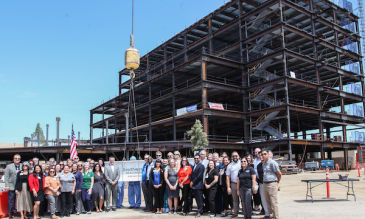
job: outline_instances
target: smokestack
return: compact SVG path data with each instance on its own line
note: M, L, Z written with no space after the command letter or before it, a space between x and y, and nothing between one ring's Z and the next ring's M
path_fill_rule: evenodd
M34 134L31 134L31 147L33 147L33 142Z
M57 125L57 138L56 143L57 141L57 146L61 145L60 144L59 133L59 125L61 118L60 117L56 117Z
M46 146L48 146L48 142L49 132L49 124L46 124L46 130L47 128L46 133Z

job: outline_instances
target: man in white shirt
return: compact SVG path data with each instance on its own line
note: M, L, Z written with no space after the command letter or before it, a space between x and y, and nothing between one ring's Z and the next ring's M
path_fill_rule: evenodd
M239 158L239 156L237 152L233 152L232 155L232 161L227 167L226 173L227 189L228 194L232 194L233 199L233 203L234 213L230 218L234 218L238 216L239 208L239 198L237 192L237 187L238 173L241 168L241 164Z

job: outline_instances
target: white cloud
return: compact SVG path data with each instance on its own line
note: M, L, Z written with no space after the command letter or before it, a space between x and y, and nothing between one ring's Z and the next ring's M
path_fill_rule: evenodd
M19 96L17 97L24 98L31 98L36 96L36 93L31 92L27 91L25 91Z

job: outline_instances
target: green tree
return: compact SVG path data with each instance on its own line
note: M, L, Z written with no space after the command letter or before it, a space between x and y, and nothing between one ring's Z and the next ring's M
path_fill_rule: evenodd
M188 136L190 136L190 138L192 145L192 151L198 150L199 149L203 149L204 151L209 144L209 142L207 138L207 134L204 132L203 131L203 127L200 120L196 120L195 124L191 127L191 130L187 131Z
M38 140L38 131L40 135L40 141L45 141L45 137L43 131L43 130L40 125L40 123L38 123L36 127L36 129L34 133L33 133L35 137L35 140ZM45 144L46 143L43 143L43 147Z

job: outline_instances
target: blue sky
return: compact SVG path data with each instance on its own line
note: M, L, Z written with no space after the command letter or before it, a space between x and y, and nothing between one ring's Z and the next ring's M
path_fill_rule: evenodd
M70 135L72 122L76 133L80 130L82 139L89 139L89 127L90 109L115 96L118 91L118 71L124 68L124 52L129 46L129 36L131 32L131 0L110 0L106 1L84 0L72 1L19 0L15 1L0 1L0 122L0 143L22 143L24 137L29 136L35 131L36 124L40 123L45 132L46 124L50 125L50 139L56 138L56 117L61 117L60 132L61 139ZM135 45L142 55L149 51L196 21L223 5L224 0L135 0ZM94 137L99 136L99 131L94 131Z
M8 1L2 0L0 4L0 98L0 143L22 143L25 136L29 137L39 122L45 132L46 124L50 124L50 139L56 139L56 117L61 117L60 134L61 138L67 138L71 131L72 121L76 133L80 130L82 139L89 139L89 110L102 102L114 97L118 91L118 71L124 68L124 52L129 46L129 36L131 32L131 0L110 0L106 1L86 0L73 1L69 0L56 1L36 0L26 0ZM135 0L135 45L142 55L151 50L161 43L208 14L224 4L224 0ZM98 137L101 131L94 131L94 137ZM357 5L356 1L352 0L353 5ZM99 118L95 117L94 122Z

